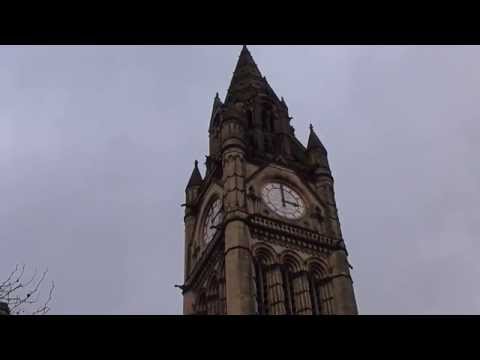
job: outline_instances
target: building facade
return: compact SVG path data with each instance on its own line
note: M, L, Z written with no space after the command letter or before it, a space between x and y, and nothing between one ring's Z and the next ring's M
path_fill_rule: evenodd
M241 315L285 315L358 314L345 244L342 237L335 199L334 183L325 148L311 125L307 147L296 138L286 102L278 97L260 72L248 49L244 45L239 58L224 102L215 95L209 129L209 154L206 158L206 174L202 178L196 162L186 189L185 214L185 277L183 286L184 314Z

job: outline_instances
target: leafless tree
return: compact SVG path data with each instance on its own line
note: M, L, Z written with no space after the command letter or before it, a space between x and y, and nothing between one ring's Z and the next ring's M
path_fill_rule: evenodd
M11 314L19 315L22 314L29 314L34 315L47 314L50 309L49 305L55 286L52 280L47 297L43 302L41 299L41 288L48 272L48 269L39 274L36 269L32 276L26 279L25 276L25 265L21 266L17 265L13 271L9 275L6 280L0 283L0 302L7 303Z

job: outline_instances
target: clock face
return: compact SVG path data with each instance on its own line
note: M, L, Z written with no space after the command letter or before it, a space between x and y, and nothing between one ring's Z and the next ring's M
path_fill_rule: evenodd
M212 204L207 213L204 225L203 233L203 237L206 244L207 244L212 240L215 235L217 231L217 226L220 225L223 220L223 216L222 205L221 200L218 199Z
M279 215L289 219L297 219L303 216L305 209L304 203L299 194L284 184L278 183L269 183L262 189L262 197L264 201L270 209Z

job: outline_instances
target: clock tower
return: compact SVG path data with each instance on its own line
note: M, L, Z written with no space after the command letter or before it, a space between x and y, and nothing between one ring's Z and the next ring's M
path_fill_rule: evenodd
M243 314L284 315L357 314L357 309L345 244L341 232L334 193L334 183L325 148L311 125L307 147L296 138L286 102L278 97L260 72L248 49L243 46L224 102L217 94L214 100L209 129L209 154L206 158L206 172L203 178L196 163L186 188L185 215L185 280L181 287L184 299L184 314L238 315Z

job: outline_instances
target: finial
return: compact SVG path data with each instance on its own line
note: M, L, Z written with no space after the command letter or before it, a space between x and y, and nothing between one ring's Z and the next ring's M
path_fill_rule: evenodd
M310 125L309 128L310 126L310 131L314 132L313 131L313 126L311 123Z
M198 161L196 160L195 159L194 164L195 168L199 167L198 166Z

